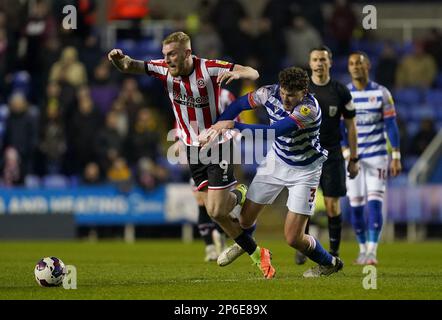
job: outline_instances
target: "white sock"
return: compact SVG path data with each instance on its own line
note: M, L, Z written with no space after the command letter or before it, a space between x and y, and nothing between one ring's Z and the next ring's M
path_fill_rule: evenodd
M361 253L366 253L367 250L366 243L359 243L360 254Z
M376 255L377 251L377 249L378 243L374 242L368 242L367 251L369 254L373 254Z
M215 245L213 244L209 244L211 245L206 245L206 252L211 251L216 249Z

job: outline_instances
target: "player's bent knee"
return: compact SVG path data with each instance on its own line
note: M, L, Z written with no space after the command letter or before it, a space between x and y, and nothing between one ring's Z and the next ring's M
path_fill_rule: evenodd
M365 205L365 198L363 197L352 197L348 200L350 200L350 206L355 207L361 206Z
M209 206L207 207L207 211L209 215L212 219L217 220L221 219L227 216L227 214L222 206L218 206L214 205L215 206Z
M305 248L305 246L302 240L302 236L296 236L298 235L292 236L294 235L287 236L286 234L286 241L288 245L298 250L299 250L303 251Z

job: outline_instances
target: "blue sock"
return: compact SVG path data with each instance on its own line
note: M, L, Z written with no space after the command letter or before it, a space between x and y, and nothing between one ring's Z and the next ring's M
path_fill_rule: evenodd
M256 229L256 223L252 225L252 227L246 229L242 228L243 231L247 234L251 236L253 236L254 233Z
M383 223L382 208L382 202L378 200L369 200L368 205L368 241L371 242L377 243L381 232Z
M311 237L311 238L315 240L316 244L314 249L312 249L308 250L305 254L308 258L317 263L320 265L332 265L333 260L333 256L329 253L323 248L318 240Z
M362 244L366 243L366 224L364 218L364 206L357 206L355 207L351 207L351 221L356 234L357 239L360 244Z

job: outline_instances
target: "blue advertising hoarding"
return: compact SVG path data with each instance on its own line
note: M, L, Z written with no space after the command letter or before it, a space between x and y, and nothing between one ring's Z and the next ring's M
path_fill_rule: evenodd
M128 223L139 224L161 224L166 222L165 208L166 202L166 187L160 187L150 192L146 192L137 188L125 194L112 186L104 186L102 187L86 187L67 189L0 189L0 214L74 214L77 224L82 225L124 224Z

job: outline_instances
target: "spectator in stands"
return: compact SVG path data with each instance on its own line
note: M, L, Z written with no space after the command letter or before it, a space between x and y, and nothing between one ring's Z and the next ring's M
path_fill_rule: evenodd
M12 95L9 101L9 115L6 121L3 144L3 153L11 147L17 151L20 164L20 177L19 182L22 183L24 178L28 173L32 173L35 153L38 142L38 109L34 106L30 106L25 96L22 93L18 92Z
M197 55L209 59L215 59L220 56L223 49L221 40L219 36L214 29L213 25L208 22L204 22L206 23L202 23L199 29L199 32L192 37L193 41L193 46Z
M103 183L103 181L101 173L100 168L96 162L91 162L86 165L82 175L81 184L91 186L95 185L99 185Z
M5 78L0 80L4 80L4 87L8 89L11 74L17 71L19 67L19 44L24 26L26 22L28 7L28 2L20 1L0 1L0 28L2 28L6 31L7 41L6 61L4 66L5 70ZM8 90L6 95L2 98L6 98L12 91Z
M120 135L121 136L125 138L127 137L129 130L129 121L125 106L121 101L117 99L113 102L111 110L115 113L117 120L117 129Z
M24 181L24 176L21 170L21 161L20 156L16 149L12 147L9 147L5 149L4 155L4 159L2 165L2 181L1 185L4 187L11 187L15 185L22 185Z
M325 34L325 21L324 16L322 11L323 5L323 0L299 0L293 1L288 1L293 3L290 12L294 15L301 15L308 21L309 21L313 28L317 30L322 38Z
M193 11L189 13L185 19L185 28L187 33L194 39L201 31L204 24L211 24L210 18L211 10L211 4L209 0L200 0L196 7ZM182 30L181 28L177 30Z
M5 92L6 90L5 83L4 79L5 80L7 68L7 64L8 44L7 33L6 28L2 27L0 22L0 92ZM1 20L4 15L1 11L0 14L0 20ZM2 97L0 97L0 103L4 101L1 101Z
M426 89L430 88L437 74L437 66L433 57L429 54L425 53L422 42L416 41L414 44L414 51L411 53L404 56L400 62L396 74L396 84L398 88L411 87Z
M71 166L70 168L71 173L80 174L87 163L92 161L96 161L95 144L93 143L94 139L102 124L102 120L101 115L91 99L89 89L86 87L82 87L77 94L78 100L78 104L76 109L73 113L72 118L68 127L68 144L69 152L68 161Z
M67 108L65 99L63 97L62 99L61 90L61 86L56 82L49 82L46 88L46 95L44 99L42 105L41 103L40 108L44 113L50 107L55 108L57 109L57 113L61 116L63 115Z
M143 108L138 112L137 119L134 125L133 129L128 138L128 144L130 155L129 157L131 165L135 164L142 158L147 158L153 161L156 161L160 152L160 136L158 132L158 123L152 111L147 108Z
M350 3L347 2L347 0L336 0L329 22L329 26L331 33L333 37L337 42L336 55L345 55L349 53L350 49L350 43L352 38L353 32L357 25L357 18Z
M132 174L130 169L127 164L126 159L118 155L117 155L110 167L107 171L107 178L108 182L115 184L121 192L126 192L130 191L131 186L132 182Z
M216 29L222 41L224 48L224 55L230 57L236 62L241 63L244 58L247 54L248 50L247 46L248 42L247 38L242 29L246 25L247 15L244 7L239 0L217 0L212 7L210 15L210 20Z
M437 63L439 72L441 72L442 70L442 34L441 30L434 28L432 28L428 33L424 41L424 48L427 53L431 55L432 55L436 62Z
M107 113L111 109L113 101L117 98L118 92L118 87L115 83L111 81L111 72L109 63L106 61L101 61L94 69L94 77L90 88L91 96L95 104L103 115Z
M23 68L29 72L32 80L32 90L31 95L32 101L38 102L40 94L44 89L45 79L42 78L43 74L44 63L43 62L45 53L44 50L47 40L54 36L56 33L56 22L52 15L50 15L48 3L44 0L39 0L30 2L30 13L24 26L22 35L26 42L26 50L23 57Z
M106 116L106 121L105 125L98 133L96 140L96 145L95 149L97 153L100 166L106 171L109 169L113 161L113 155L117 154L119 155L123 155L124 145L124 139L119 133L117 128L118 124L118 120L116 112L110 111Z
M381 83L385 86L390 90L393 90L395 86L395 80L396 72L398 64L398 59L399 59L392 42L388 41L384 43L383 49L378 61L375 72L375 78L376 82Z
M41 77L43 80L42 86L47 88L49 82L49 77L52 66L56 63L60 56L62 51L61 43L58 36L52 36L45 42L42 50L41 63L42 64L41 68L42 70ZM44 95L39 94L39 98L38 104L43 103ZM66 97L67 96L63 95L63 105L67 104Z
M412 140L411 147L411 154L418 156L422 155L425 150L437 133L434 122L431 118L427 118L422 120L418 131Z
M139 88L137 81L133 78L127 78L123 81L122 86L118 100L123 103L129 119L129 127L133 128L138 112L146 103L144 98Z
M77 88L83 85L87 84L87 75L85 67L78 59L78 53L76 48L72 47L66 47L62 52L61 58L52 66L50 73L50 81L65 82L72 86Z
M42 121L40 137L40 143L39 148L42 155L42 159L45 166L44 174L60 174L63 167L63 158L67 149L66 142L65 127L60 112L60 108L58 104L49 103L46 108L44 116L42 117Z
M320 35L317 30L314 29L303 16L295 16L292 21L292 26L286 30L286 34L287 56L289 65L301 67L307 70L309 65L309 57L310 49L321 45L322 41Z
M167 180L168 174L166 169L165 169L148 158L141 158L138 162L136 172L136 180L139 186L145 190L151 190L155 189L158 185L163 183Z
M262 69L262 74L260 78L260 83L273 83L277 81L274 70L277 70L281 68L281 63L286 56L286 52L287 52L284 32L280 32L287 29L291 25L292 17L291 7L294 2L293 0L280 0L278 1L268 1L264 8L259 24L261 25L261 30L267 29L268 34L267 41L264 45L268 48L272 48L272 50L266 50L263 57L265 60L263 64L263 68L259 68L261 74Z
M99 40L98 36L91 34L83 40L79 49L79 60L83 63L87 73L87 78L91 80L94 76L94 71L96 66L100 64L100 62L103 58L104 54L100 47Z

